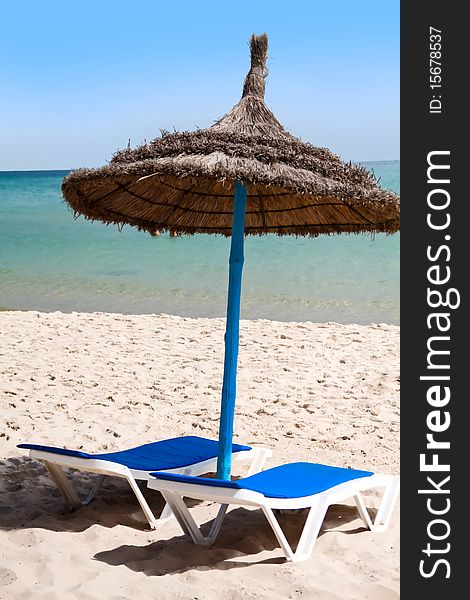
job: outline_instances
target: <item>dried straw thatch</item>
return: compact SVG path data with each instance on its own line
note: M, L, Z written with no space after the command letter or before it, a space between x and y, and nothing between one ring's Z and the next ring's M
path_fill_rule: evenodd
M284 129L264 102L266 70L267 38L265 34L251 37L251 68L245 80L242 98L225 116L209 128L192 132L164 133L158 138L135 149L130 148L116 153L108 165L98 169L80 169L72 171L63 181L62 189L64 197L75 212L107 223L130 224L153 233L167 230L178 233L214 233L229 236L231 232L234 184L237 179L246 183L248 190L245 234L313 235L346 232L396 232L399 227L399 199L394 193L381 189L373 175L362 167L344 163L327 149L315 147L294 137Z

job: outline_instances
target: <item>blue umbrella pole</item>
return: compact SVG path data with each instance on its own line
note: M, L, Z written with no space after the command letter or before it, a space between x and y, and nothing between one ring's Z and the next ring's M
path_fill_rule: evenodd
M235 187L231 245L229 263L229 274L228 297L225 339L225 352L219 435L219 446L217 466L217 478L230 480L231 468L233 426L236 395L236 377L239 342L239 331L240 309L242 275L244 260L244 224L245 218L247 189L242 182L236 181Z

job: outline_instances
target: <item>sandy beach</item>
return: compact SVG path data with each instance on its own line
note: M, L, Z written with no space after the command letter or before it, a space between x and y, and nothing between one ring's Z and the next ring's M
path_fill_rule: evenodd
M193 319L164 315L142 315L18 312L0 312L0 398L3 417L0 432L0 599L5 600L43 600L251 599L318 598L322 600L384 599L399 598L399 511L396 507L389 530L381 535L365 531L352 503L330 508L311 559L295 565L285 562L269 527L260 512L234 508L225 521L219 538L213 548L197 547L185 538L174 519L156 531L149 531L135 498L122 480L108 479L99 497L89 505L71 514L43 467L15 446L22 442L46 443L91 451L115 450L186 433L217 438L223 357L224 319ZM268 467L300 459L393 474L399 473L399 326L381 324L368 326L260 321L241 321L237 411L235 423L236 441L269 447L274 451ZM298 534L303 516L284 515L282 523L291 540ZM199 504L193 508L199 522L211 521L216 506ZM79 490L85 493L93 477L76 473L72 476ZM158 492L146 493L156 513L162 505ZM376 507L379 499L371 494L369 504Z

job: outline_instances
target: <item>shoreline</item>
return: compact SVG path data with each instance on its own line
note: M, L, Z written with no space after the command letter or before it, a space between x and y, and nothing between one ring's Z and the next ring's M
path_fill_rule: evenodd
M0 313L19 313L24 314L30 313L44 315L88 315L92 316L105 315L121 317L137 318L142 317L171 318L195 321L205 320L212 321L221 321L225 322L226 316L216 317L197 317L185 316L163 312L161 313L125 313L109 311L74 311L52 310L48 311L29 309L4 308L0 306ZM261 318L240 318L240 322L251 323L267 322L271 323L287 325L304 324L323 326L324 325L329 325L365 327L391 327L400 330L401 324L383 322L359 323L354 322L348 323L343 323L334 320L322 321L312 321L308 320L298 321L294 320L288 321L284 320Z

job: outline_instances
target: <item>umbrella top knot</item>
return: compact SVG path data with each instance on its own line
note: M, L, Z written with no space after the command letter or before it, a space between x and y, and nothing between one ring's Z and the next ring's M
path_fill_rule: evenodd
M268 39L265 32L261 35L252 35L250 40L251 60L251 66L244 82L242 97L251 95L259 98L264 99L265 87L265 79L268 74L268 70L266 66L266 62L268 46Z

